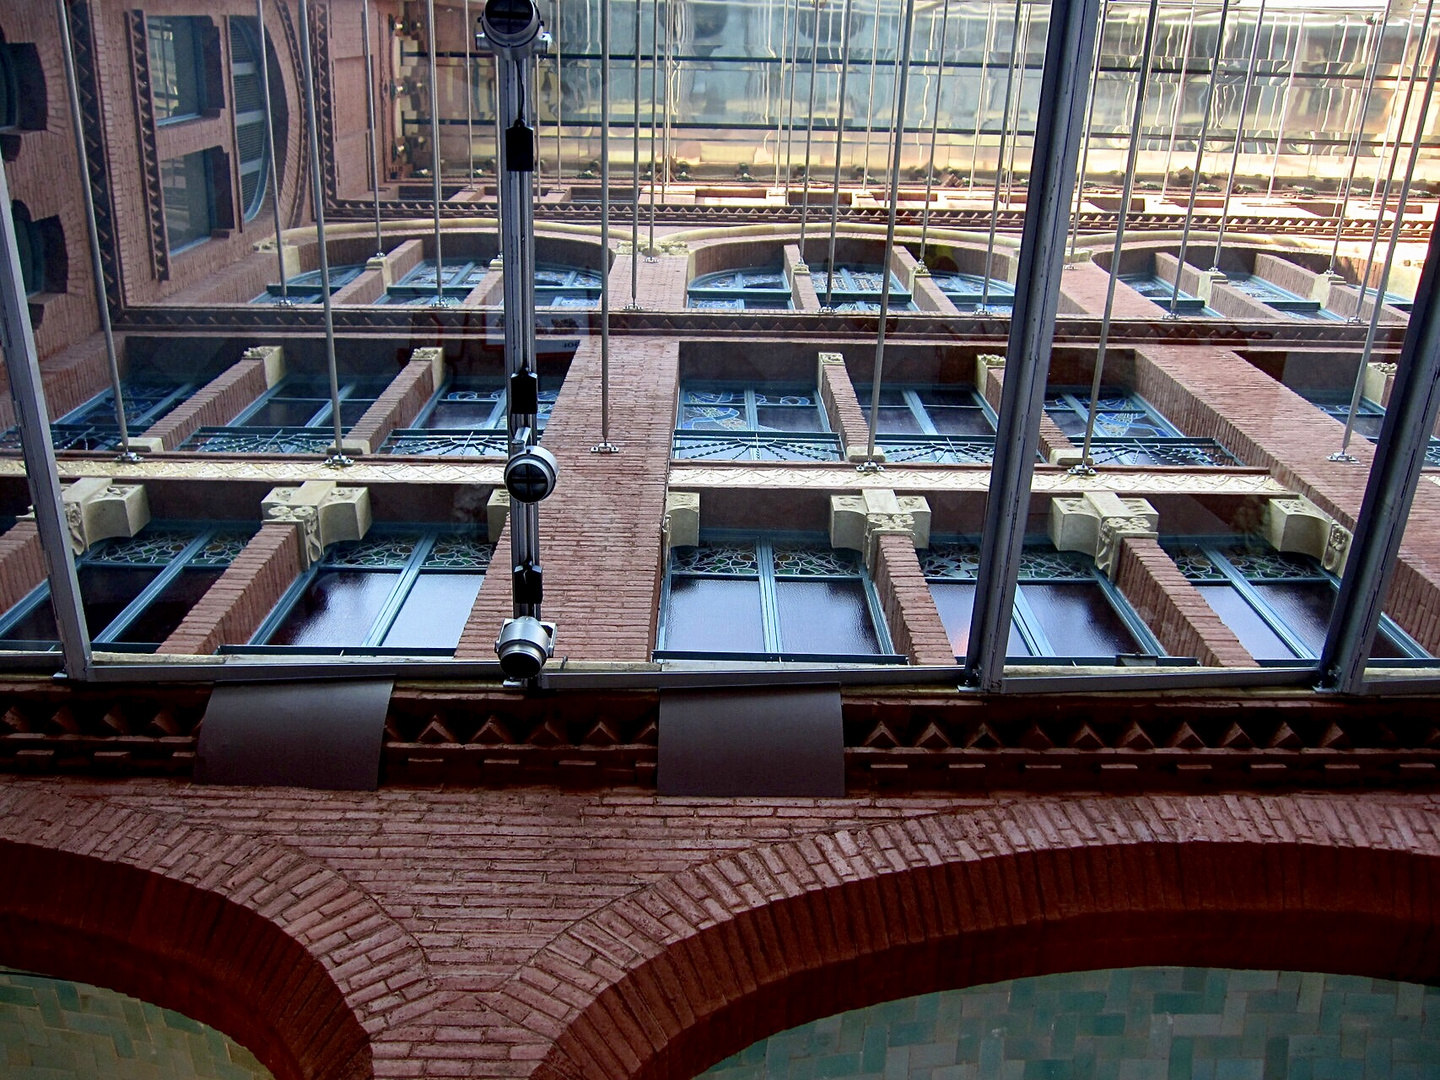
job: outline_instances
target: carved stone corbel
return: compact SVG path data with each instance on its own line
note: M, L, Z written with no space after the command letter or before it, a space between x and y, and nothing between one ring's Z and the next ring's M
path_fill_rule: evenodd
M1052 499L1049 528L1051 539L1057 550L1085 552L1094 558L1098 569L1108 577L1113 577L1123 540L1128 537L1158 538L1158 514L1145 499L1119 497L1111 492L1088 492L1076 497L1056 497Z
M264 521L295 524L300 533L303 563L306 568L321 557L325 548L336 542L362 539L372 523L368 489L363 487L340 488L335 481L309 481L297 487L272 489L262 502L262 513Z
M113 483L106 478L90 477L80 479L69 485L62 491L62 504L73 551L77 556L101 540L116 537L133 537L148 524L151 517L144 485Z
M1262 520L1262 530L1267 541L1278 551L1308 554L1321 562L1325 569L1342 575L1351 542L1351 532L1308 499L1298 494L1268 500Z
M858 495L831 497L830 536L832 547L861 551L867 568L873 569L878 546L878 538L883 535L906 535L917 549L928 548L931 514L928 503L922 496L898 496L890 489L867 489Z
M667 551L675 547L691 547L699 545L700 494L695 492L672 492L667 492L665 513L662 525Z

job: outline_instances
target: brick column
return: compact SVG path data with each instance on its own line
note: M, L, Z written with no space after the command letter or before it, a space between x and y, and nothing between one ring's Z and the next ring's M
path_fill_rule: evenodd
M1078 449L1048 414L1042 414L1039 430L1040 450L1046 461L1052 464L1072 464L1078 462ZM976 358L976 387L989 405L998 412L1001 408L1004 374L1004 358L989 354L982 354Z
M947 635L928 585L923 576L912 538L900 533L887 533L877 536L872 577L897 652L905 654L912 663L936 665L954 664L956 655Z
M157 652L188 655L210 655L224 644L242 644L248 640L302 570L301 549L298 525L291 523L266 523L160 647Z
M663 254L648 263L644 254L645 239L642 234L640 257L636 266L637 302L643 311L680 311L686 309L688 296L689 260L686 254ZM611 310L622 310L630 301L632 258L629 253L616 255L610 276Z
M360 419L346 436L346 443L364 443L364 453L373 453L396 427L408 427L444 380L444 363L443 350L437 347L427 347L414 350L412 358Z
M798 245L790 244L784 246L784 260L787 272L792 288L792 302L795 310L818 311L821 305L815 282L810 274L796 271L796 266L803 263Z
M1171 656L1195 656L1204 666L1245 667L1258 666L1253 658L1154 538L1127 536L1121 540L1113 578L1117 587Z
M201 427L224 425L255 401L284 375L283 354L278 346L248 350L240 360L144 432L135 442L144 441L154 451L172 451Z
M916 307L922 311L954 315L960 314L953 303L938 286L928 272L920 273L920 264L907 248L898 245L892 252L891 268L901 282L908 283Z
M1061 277L1059 308L1060 314L1075 314L1099 317L1103 315L1110 276L1104 269L1092 262L1067 264ZM1122 282L1117 282L1112 313L1115 317L1153 320L1163 317L1165 309Z
M821 352L818 357L817 390L832 428L840 437L843 451L850 460L863 460L868 444L868 427L854 387L849 377L842 353ZM877 457L884 457L877 446Z
M46 569L37 526L34 521L19 521L0 537L0 613L8 611L46 579Z

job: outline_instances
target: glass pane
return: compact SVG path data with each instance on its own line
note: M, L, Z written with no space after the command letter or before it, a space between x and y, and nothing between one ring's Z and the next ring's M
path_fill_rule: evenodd
M103 631L128 604L132 602L159 573L159 569L81 566L77 574L89 633L93 636Z
M386 647L453 649L457 645L484 578L483 573L421 574L416 580L383 642Z
M989 420L979 407L961 408L944 408L930 407L928 411L936 430L942 434L991 436L995 432Z
M395 584L398 575L387 572L344 570L322 572L293 608L267 643L277 645L296 645L321 647L354 646L362 644Z
M58 631L51 602L48 594L25 616L3 635L3 641L58 641Z
M897 407L881 406L876 433L891 434L921 434L923 430L918 420L909 408L903 406ZM861 407L865 417L869 421L870 411L867 403Z
M738 580L672 577L662 647L667 650L703 652L764 652L764 641L759 582L755 580Z
M879 643L869 614L862 583L854 580L789 581L783 580L775 584L779 614L781 645L783 650L794 653L842 654L860 655L879 653Z
M968 645L975 590L974 582L930 582L930 589L956 657L963 657ZM1029 656L1030 651L1012 618L1007 647L1007 656Z
M1039 629L1048 639L1055 656L1106 657L1139 651L1135 639L1108 601L1099 585L1092 583L1066 583L1062 584L1021 584L1019 589L1037 620Z
M278 399L266 402L257 409L254 414L244 420L242 426L302 427L307 425L315 414L326 405L323 401Z
M495 402L485 401L442 401L437 404L424 426L433 429L456 429L485 428L490 426L490 419L495 410Z
M1256 660L1289 660L1295 658L1295 654L1233 587L1228 585L1198 585L1198 589L1211 607Z
M168 638L194 606L221 575L222 571L216 569L198 570L184 570L130 624L116 639L121 642L161 644Z
M1255 585L1256 592L1271 606L1289 629L1298 636L1317 657L1322 649L1336 595L1335 589L1327 582L1288 582Z
M169 247L172 252L209 238L214 228L214 199L206 151L200 151L160 162L165 218Z
M764 430L799 431L810 432L823 431L825 427L820 423L818 411L814 406L771 406L759 405L757 409L757 429Z

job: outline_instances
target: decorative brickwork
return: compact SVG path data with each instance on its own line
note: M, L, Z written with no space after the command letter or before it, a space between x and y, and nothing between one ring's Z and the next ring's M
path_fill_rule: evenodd
M266 523L160 647L162 653L201 655L213 654L222 644L242 644L247 641L302 570L299 528L291 523Z
M818 391L832 430L840 436L841 446L848 450L852 448L862 451L868 446L868 425L841 353L820 353L818 368Z
M1196 657L1202 665L1254 667L1256 663L1232 631L1219 617L1154 538L1125 537L1121 542L1113 581L1170 655Z
M158 280L168 280L170 273L169 247L160 172L160 160L156 142L156 127L150 69L148 36L145 13L139 10L126 12L130 60L133 70L133 96L137 145L141 155L141 173L147 210L146 221L149 231L151 272Z
M144 432L146 438L160 440L162 450L173 450L202 426L221 426L227 424L248 406L254 403L268 388L265 357L255 356L237 362Z
M429 356L409 361L396 377L346 435L346 441L363 441L372 452L382 444L395 427L408 427L437 389L435 378L437 363Z
M36 523L32 521L19 521L0 536L0 611L7 611L47 579L47 570Z
M876 537L876 556L871 572L896 652L906 655L913 664L954 664L955 654L921 570L913 541L909 536L889 532Z

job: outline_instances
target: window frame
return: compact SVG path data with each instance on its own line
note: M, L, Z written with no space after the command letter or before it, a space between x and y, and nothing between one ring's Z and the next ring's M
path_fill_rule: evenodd
M905 404L921 429L920 433L881 432L877 424L876 445L886 452L886 461L893 464L931 464L988 466L993 462L995 445L994 434L998 418L994 408L974 386L933 384L896 384L882 387L882 391L902 392ZM991 428L989 436L950 434L939 432L927 409L965 407L924 402L923 394L932 391L967 391ZM870 384L857 384L855 389L867 426L874 387ZM898 407L882 403L881 409Z
M463 302L475 288L479 287L489 269L489 262L476 259L445 260L444 266L437 269L435 260L427 258L421 260L398 281L388 286L384 295L377 299L376 303L383 306L419 306L434 300L437 294L436 280L422 281L416 280L434 269L441 279L440 294L448 306L454 306ZM472 283L464 284L467 278L478 274Z
M1319 410L1342 424L1347 423L1350 401L1349 395L1338 391L1333 394L1314 391L1296 391ZM1356 410L1356 418L1383 421L1386 409L1368 397L1362 397ZM1424 468L1440 468L1440 438L1432 433L1427 442ZM1362 430L1357 423L1355 429L1373 445L1378 441L1378 425L1375 434Z
M176 450L203 453L257 453L298 454L322 452L333 446L334 440L331 399L327 388L324 395L286 394L285 389L299 378L318 379L324 376L303 373L291 373L269 388L226 425L199 427ZM293 396L298 401L312 401L320 403L304 424L274 425L252 424L248 422L262 409L279 399ZM368 401L367 410L393 381L393 376L350 375L340 379L339 396L342 406L348 401ZM275 449L257 445L233 449L210 449L210 440L243 439L247 437L275 444L282 448ZM357 397L354 392L373 377L378 387L374 398ZM353 422L344 428L346 434L355 426ZM325 432L312 437L311 432Z
M161 161L162 208L165 216L167 250L173 256L190 250L211 239L220 225L218 194L215 180L214 147L194 151ZM208 220L205 228L196 235L177 246L172 239L170 211L173 204L164 194L167 189L165 171L173 163L185 163L197 158L201 164L203 200ZM187 185L191 179L188 175L188 165L182 165L187 172L186 181Z
M834 432L817 386L791 382L757 383L717 380L686 380L678 388L676 423L671 444L671 460L731 461L844 461L844 451L838 433ZM689 429L681 427L687 405L686 395L691 393L743 393L746 427L726 430ZM823 427L817 431L794 431L759 428L758 408L771 406L756 400L761 393L776 396L803 396L812 399L807 408L814 408ZM682 449L702 450L707 447L714 449L712 454L681 454ZM723 457L716 455L726 449L726 442L737 456Z
M891 634L875 585L858 552L834 548L819 534L776 531L754 533L741 530L706 530L700 534L701 545L746 543L754 545L756 568L755 574L694 571L676 571L674 549L667 553L656 627L656 644L651 657L657 661L717 660L767 662L881 664L908 664L908 658L895 652ZM762 652L677 650L664 647L671 624L671 589L675 577L689 578L758 581L761 635L764 648ZM866 613L875 636L878 650L875 654L791 652L783 647L776 582L785 580L823 581L859 581ZM786 574L775 569L774 551L776 543L811 546L845 554L847 561L853 561L854 573Z
M999 309L1012 310L1015 293L1013 284L1002 279L990 278L990 303L982 307L980 299L984 294L985 276L956 270L950 271L933 271L929 272L932 281L961 313L977 313ZM945 282L958 279L968 283L973 282L978 283L975 291L946 288Z
M1229 273L1225 283L1252 299L1256 300L1288 318L1303 321L1344 321L1344 317L1327 309L1318 301L1300 296L1255 273Z
M720 270L697 276L687 284L685 307L698 310L794 310L793 283L783 263L771 266L755 266ZM744 283L745 275L767 278L778 277L782 284L775 286ZM716 285L712 283L728 276L741 278L741 285Z
M830 267L819 267L812 271L816 293L821 305L825 303L830 277L838 275L840 280L833 289L829 290L834 312L878 313L883 284L872 289L859 284L856 274L879 275L886 272L880 263L842 263L836 265L832 274ZM889 308L891 313L917 311L912 291L904 287L898 275L892 270L890 275Z
M257 35L255 16L232 15L227 17L231 74L231 94L234 107L232 118L236 148L236 173L240 186L242 221L248 222L257 217L263 208L268 191L270 172L270 140L267 136L268 122L262 97L255 109L239 112L240 97L235 80L247 76L261 78L261 66L268 63L263 26ZM241 128L259 125L261 137L261 151L259 157L248 160L241 155ZM248 203L243 201L243 191L246 177L255 173L260 174L255 191ZM251 60L240 60L235 46L238 38L251 53Z
M1214 468L1243 467L1244 463L1217 439L1186 436L1157 409L1136 392L1112 385L1102 386L1095 433L1091 441L1091 457L1096 465L1145 468ZM1046 387L1044 410L1046 416L1055 421L1054 413L1062 408L1079 417L1082 425L1088 421L1090 388L1062 385ZM1117 435L1101 435L1101 417L1107 413L1136 413L1155 430L1154 434L1133 435L1128 433ZM1184 454L1186 461L1151 462L1132 460L1137 455L1167 453ZM1124 399L1125 405L1106 408L1102 404L1109 399Z
M372 526L361 541L342 542L363 544L387 538L417 538L413 548L399 565L358 566L335 562L343 545L333 543L314 563L294 579L247 642L242 645L223 645L220 651L224 653L415 656L453 656L459 643L454 646L403 647L382 645L422 574L440 575L479 574L483 580L493 562L496 545L486 540L476 546L490 549L482 566L424 567L438 542L447 537L468 537L477 532L476 526L446 526L386 524ZM322 574L328 571L367 570L394 575L395 581L359 644L336 646L269 644L272 639Z
M214 25L208 17L185 15L164 16L154 15L145 18L147 48L151 72L151 95L156 127L161 127L202 118L210 107L205 39L208 32L203 24ZM171 38L177 86L180 81L181 43L177 28L184 25L188 47L184 51L189 54L184 60L193 76L194 101L186 104L178 91L174 96L182 111L163 112L171 95L163 92L161 86L166 59L156 55L156 31L168 30ZM193 108L184 108L188 104L193 104Z
M488 378L480 377L450 376L430 398L408 427L393 429L375 453L395 456L502 457L508 454L508 419L506 391L503 377ZM447 401L451 394L488 392L487 397L453 399L457 401L494 401L485 425L468 428L443 428L427 426L437 407ZM543 434L561 388L552 389L542 388L539 393L540 410L537 416L537 431ZM431 450L407 450L405 443L436 442L442 448ZM466 388L462 383L478 384Z

